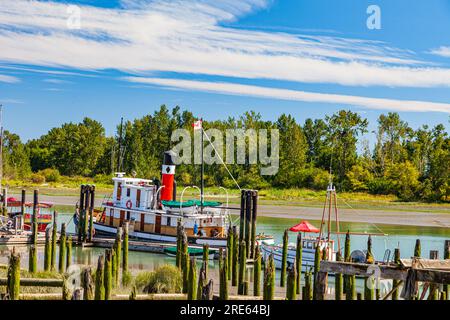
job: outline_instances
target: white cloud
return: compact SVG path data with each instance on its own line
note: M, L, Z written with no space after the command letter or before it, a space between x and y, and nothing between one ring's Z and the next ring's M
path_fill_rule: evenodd
M421 101L374 98L357 96L319 93L257 86L217 82L211 82L187 80L155 78L133 77L125 77L124 80L135 83L154 85L177 89L203 91L215 93L276 99L320 103L329 103L355 106L369 109L418 112L441 112L450 113L450 104Z
M122 7L117 9L81 6L81 30L67 29L67 4L44 1L2 0L0 11L0 42L2 46L0 61L45 66L92 70L114 69L137 74L158 71L199 74L254 79L269 79L313 83L330 83L355 86L431 87L450 86L450 69L433 67L417 60L412 52L397 49L380 42L333 37L296 35L285 33L239 29L222 26L222 22L232 20L268 5L266 0L226 0L222 1L204 0L122 0Z
M440 56L445 57L446 57L450 58L450 47L442 46L440 48L434 49L429 52L433 54Z
M20 82L20 79L16 77L7 75L0 74L0 82L12 83L16 83Z
M51 78L49 79L44 79L43 81L47 83L56 84L68 84L72 82L66 80L56 79Z

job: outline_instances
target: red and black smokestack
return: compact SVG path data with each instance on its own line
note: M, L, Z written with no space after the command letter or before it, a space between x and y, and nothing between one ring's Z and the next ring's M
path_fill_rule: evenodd
M176 190L174 178L175 174L175 165L174 161L175 153L172 151L165 151L164 154L164 158L162 168L162 186L164 186L161 191L161 200L170 201L175 200L175 194Z

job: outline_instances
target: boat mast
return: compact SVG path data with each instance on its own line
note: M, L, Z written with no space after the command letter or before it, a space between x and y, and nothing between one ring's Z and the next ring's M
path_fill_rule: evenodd
M204 149L203 151L204 145L204 135L203 124L203 120L202 118L200 119L201 125L201 213L203 213L204 201Z
M4 105L0 104L0 192L2 189L3 169L3 123L2 119L3 115L3 106ZM3 196L5 196L4 193Z

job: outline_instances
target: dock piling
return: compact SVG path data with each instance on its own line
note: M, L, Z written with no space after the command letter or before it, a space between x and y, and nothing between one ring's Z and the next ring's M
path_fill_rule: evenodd
M300 231L297 236L296 249L296 261L295 259L296 265L295 263L296 269L296 294L301 294L301 283L302 263L302 254L303 254L302 237Z
M94 299L97 300L105 300L105 295L104 274L104 256L100 255L98 259L97 270L96 268L95 279L95 292Z
M239 258L239 265L238 286L238 294L243 296L244 292L244 279L246 272L246 262L247 258L246 247L246 243L247 242L243 241L240 243Z
M111 299L112 287L112 250L108 248L105 252L105 261L104 274L105 300L109 300Z
M296 270L296 265L294 264L288 269L287 280L286 300L296 300L296 285L297 285L296 281L297 277Z
M56 256L57 236L57 211L54 211L53 214L52 236L51 249L51 271L56 270Z
M67 270L70 266L72 262L72 239L71 237L67 237L66 242L67 251L66 258L66 268Z
M51 233L50 235L51 230L50 228L46 230L45 237L44 257L44 271L50 271L51 269L51 251L52 253L51 244Z
M256 296L260 296L261 294L260 290L261 284L260 285L261 279L261 264L262 257L260 251L259 246L256 246L255 250L254 259L253 280L253 288L254 286L253 295Z
M66 268L65 263L66 265L66 224L62 222L61 228L59 246L59 271L60 273L64 273Z
M14 248L9 259L9 265L7 275L7 292L10 300L18 300L20 291L20 255L15 253Z
M272 254L271 253L265 267L264 278L263 300L273 300L274 298L275 286L275 267L274 258Z
M281 271L280 282L280 287L285 287L286 280L287 264L288 244L288 232L287 228L284 232L283 239L282 259Z
M189 285L188 286L187 299L190 300L196 300L197 296L197 270L195 257L190 258L189 274L188 281Z

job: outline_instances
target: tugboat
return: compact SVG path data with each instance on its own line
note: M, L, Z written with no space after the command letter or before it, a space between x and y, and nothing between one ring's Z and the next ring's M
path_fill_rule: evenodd
M115 236L117 228L123 225L125 221L129 221L129 235L137 240L158 241L169 243L176 243L177 225L179 220L187 234L189 243L193 245L200 245L207 244L211 247L225 247L227 243L227 232L230 221L229 216L229 209L220 202L212 201L203 201L203 192L200 200L176 201L176 191L174 155L173 151L166 151L164 155L164 159L162 167L162 181L143 179L131 177L125 177L125 173L117 173L113 179L114 183L113 195L102 203L102 214L97 216L93 224L96 235Z

